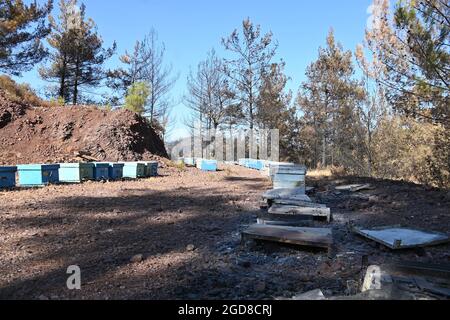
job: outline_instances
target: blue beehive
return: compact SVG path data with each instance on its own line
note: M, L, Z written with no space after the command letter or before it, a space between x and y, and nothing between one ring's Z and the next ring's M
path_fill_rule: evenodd
M109 178L112 180L118 180L123 178L123 172L124 164L122 163L109 163Z
M249 165L249 163L250 159L242 158L244 159L239 159L238 162L240 166L248 167Z
M217 165L217 161L215 160L197 159L197 168L202 170L205 171L217 171L218 166Z
M110 167L109 163L106 163L94 162L94 179L98 181L105 180L109 180L109 167Z
M94 180L94 163L61 163L59 170L59 178L61 182L74 183L79 183L86 180Z
M247 162L249 168L257 170L262 170L264 168L264 164L263 161L259 160L249 159Z
M132 162L126 162L122 164L124 164L123 171L123 177L126 178L130 178L134 179L139 178L145 178L146 176L146 166L144 163Z
M0 188L10 188L15 187L15 174L17 170L17 167L13 166L3 166L1 167L0 168Z
M18 170L19 178L19 184L22 186L41 186L59 182L59 175L58 170L60 166L59 164L53 164L49 165L43 164L31 164L27 165L21 165L17 166Z

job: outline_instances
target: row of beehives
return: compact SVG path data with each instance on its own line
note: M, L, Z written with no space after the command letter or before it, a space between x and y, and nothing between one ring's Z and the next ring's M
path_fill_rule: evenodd
M199 169L203 171L217 171L218 169L218 162L215 160L211 160L199 158L184 158L180 160L187 166L197 167Z
M92 180L102 181L103 180L117 180L125 178L131 179L142 178L157 176L158 172L158 162L153 161L149 162L130 162L108 163L95 162L93 163L72 163L50 164L32 164L13 166L4 166L0 167L0 188L11 188L16 186L16 172L18 176L18 182L20 186L30 187L35 186L41 186L49 184L66 183L79 183L83 181Z

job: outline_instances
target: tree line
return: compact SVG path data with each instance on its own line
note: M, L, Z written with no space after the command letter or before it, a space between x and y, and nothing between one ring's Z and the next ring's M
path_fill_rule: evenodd
M194 121L201 121L206 128L228 130L243 128L255 130L276 128L280 130L280 150L283 160L299 162L314 168L329 167L351 174L388 178L406 179L441 186L450 186L449 52L450 8L447 0L407 0L399 2L391 9L389 0L374 0L372 20L361 45L353 50L345 49L337 39L331 29L318 53L317 59L308 66L305 72L306 79L295 94L287 89L289 78L285 73L285 61L275 61L278 44L271 32L262 33L262 28L248 18L243 21L241 27L222 39L223 58L214 49L188 74L186 93L183 101L192 111L192 117L185 122L191 127ZM132 52L125 52L120 59L122 66L114 70L105 70L102 64L116 52L116 44L106 49L93 21L85 17L85 7L76 7L76 0L60 0L61 14L57 20L50 15L48 26L45 19L51 10L51 2L40 7L34 4L27 6L19 0L5 0L0 5L0 70L12 74L20 74L46 58L48 62L39 69L42 77L57 84L53 95L67 103L78 103L83 97L83 89L104 83L118 95L112 100L140 113L147 114L154 125L164 125L171 102L168 93L176 80L171 67L164 64L164 45L159 43L155 30L137 44ZM47 51L41 42L46 38L51 49Z
M280 129L280 150L283 160L305 163L310 168L331 167L346 173L379 177L405 179L442 186L450 186L449 54L450 10L448 0L401 1L391 10L389 0L374 0L372 20L362 44L353 51L344 49L330 29L323 47L319 47L317 60L308 65L305 73L306 79L299 87L296 97L286 88L289 77L284 73L285 64L284 60L274 61L278 45L271 32L263 33L260 26L246 18L240 28L221 40L226 57L220 59L213 49L188 77L185 102L193 111L193 117L185 121L190 126L198 120L208 129L246 128L251 129Z

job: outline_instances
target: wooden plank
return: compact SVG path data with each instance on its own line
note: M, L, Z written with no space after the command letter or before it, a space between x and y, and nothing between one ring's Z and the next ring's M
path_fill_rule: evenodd
M311 202L311 198L308 197L305 193L305 189L303 188L283 188L281 189L274 189L266 191L262 196L265 199L271 200L280 199L289 199L302 201Z
M302 207L315 208L326 208L326 205L324 204L315 203L293 199L274 199L273 202L274 204L287 205L298 206Z
M315 217L314 216L302 215L284 215L286 214L281 215L265 213L263 213L258 215L258 218L261 219L268 221L274 221L285 222L287 226L288 225L295 226L298 224L303 223L303 226L305 226L304 223L309 221L313 221Z
M371 190L375 189L374 187L369 184L355 184L351 185L347 185L337 186L335 189L339 191L346 191L355 192L365 190Z
M297 219L293 220L291 219L287 220L271 219L267 219L263 217L257 218L257 224L265 225L280 226L301 227L307 227L310 221L313 221L307 216L302 216L303 219Z
M268 212L271 214L286 215L306 215L313 216L326 217L329 222L331 219L331 213L330 208L323 208L319 207L317 208L292 206L288 205L283 205L275 204L270 207Z
M246 230L242 232L242 237L257 240L261 240L298 245L303 246L308 246L328 249L332 243L332 230L328 228L306 228L296 227L278 226L260 225L256 224L251 226Z

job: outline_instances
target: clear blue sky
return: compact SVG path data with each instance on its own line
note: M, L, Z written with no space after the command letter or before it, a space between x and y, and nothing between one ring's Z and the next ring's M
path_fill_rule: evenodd
M200 60L204 59L208 50L215 48L219 55L225 56L221 44L221 38L227 36L236 28L240 28L242 20L247 17L261 26L263 32L271 30L279 43L277 59L282 58L286 63L286 74L292 78L288 86L295 94L304 78L306 66L316 59L319 46L323 46L328 30L333 27L338 41L342 43L346 49L354 50L357 44L363 40L368 15L367 10L373 0L239 0L208 1L204 0L85 0L87 16L94 19L107 47L115 40L118 45L118 53L122 54L126 49L132 49L136 40L141 39L153 26L166 46L166 61L172 63L175 71L180 73L180 78L172 93L179 102L186 89L186 78L190 67L194 68ZM190 111L181 103L174 108L173 115L176 124L171 136L177 138L184 134L183 119ZM30 83L40 93L46 84L39 79L36 70L23 75L19 81ZM117 61L117 55L107 64L112 67Z

